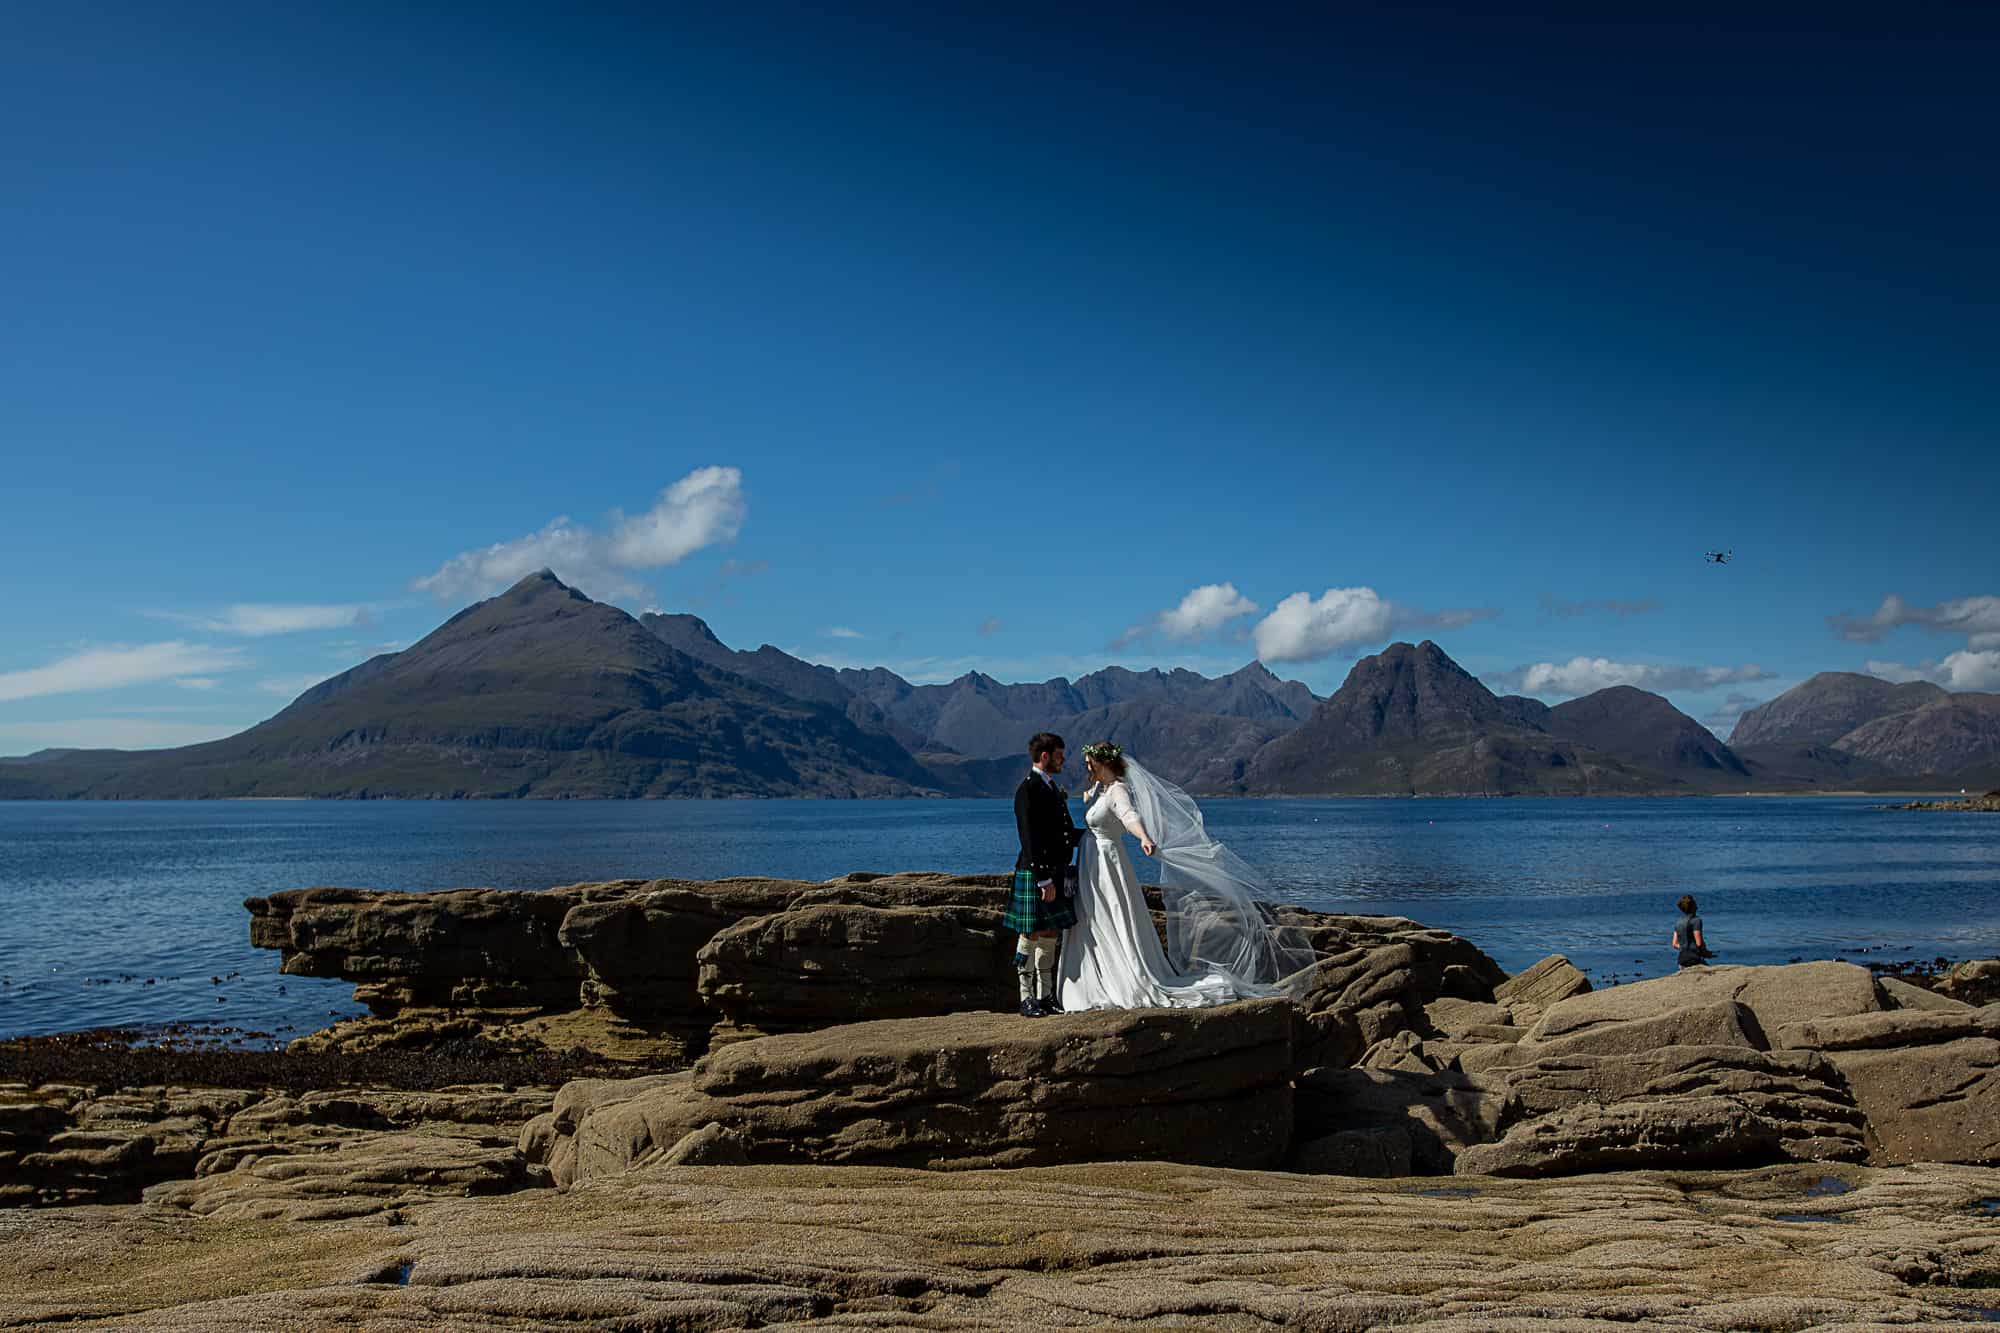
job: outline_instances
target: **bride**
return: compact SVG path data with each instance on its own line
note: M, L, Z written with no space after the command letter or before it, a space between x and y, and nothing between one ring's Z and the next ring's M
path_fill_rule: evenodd
M1076 925L1069 930L1061 952L1060 1000L1063 1010L1206 1006L1240 999L1288 994L1308 977L1315 955L1300 930L1278 926L1258 899L1270 895L1255 870L1206 834L1199 807L1185 792L1129 759L1117 745L1107 742L1086 746L1083 753L1093 784L1085 796L1087 834L1080 847ZM1167 920L1167 945L1162 946L1122 838L1129 831L1147 855L1157 857Z

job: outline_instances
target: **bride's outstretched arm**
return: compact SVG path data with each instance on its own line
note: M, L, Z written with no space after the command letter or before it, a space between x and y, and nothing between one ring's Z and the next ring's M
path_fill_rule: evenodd
M1134 805L1128 790L1122 782L1111 784L1107 791L1114 812L1128 831L1140 841L1142 851L1149 856L1153 855L1156 849Z

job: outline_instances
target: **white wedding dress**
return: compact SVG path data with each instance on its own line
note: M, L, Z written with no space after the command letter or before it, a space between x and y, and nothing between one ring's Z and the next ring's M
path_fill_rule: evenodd
M1137 802L1126 781L1112 782L1090 801L1086 814L1087 833L1080 847L1076 925L1066 932L1061 951L1059 998L1064 1010L1197 1007L1288 993L1314 962L1312 951L1297 932L1278 927L1263 914L1251 890L1263 887L1246 865L1206 835L1197 806L1184 792L1128 761L1128 775L1141 793ZM1155 839L1174 957L1171 961L1151 918L1123 837L1126 833Z

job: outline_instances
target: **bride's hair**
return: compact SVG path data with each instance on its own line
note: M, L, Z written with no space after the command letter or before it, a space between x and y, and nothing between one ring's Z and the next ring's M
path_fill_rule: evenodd
M1120 746L1108 741L1103 741L1086 746L1083 752L1086 758L1096 761L1100 765L1111 772L1115 779L1123 780L1127 774L1127 765Z

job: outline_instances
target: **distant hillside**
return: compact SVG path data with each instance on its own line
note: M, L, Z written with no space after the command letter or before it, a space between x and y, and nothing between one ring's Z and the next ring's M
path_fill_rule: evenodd
M1918 708L1889 714L1861 725L1835 742L1838 748L1898 773L1933 773L1964 786L1987 787L2000 782L2000 694L1968 692L1948 695Z
M838 706L793 698L669 648L622 611L592 601L544 572L462 612L406 651L372 659L307 691L277 715L237 736L204 745L127 755L100 751L37 765L35 781L50 795L106 797L339 796L540 796L915 795L935 789L930 774L890 738L861 731Z
M2000 781L2000 695L1974 692L1952 693L1926 681L1895 684L1857 673L1819 673L1743 716L1732 733L1731 744L1749 761L1760 782L1807 779L1820 786L1852 785L1879 786L1917 779L1923 785L1983 787Z
M1089 740L1114 739L1166 777L1202 794L1602 794L2000 785L2000 698L1827 672L1745 715L1728 746L1658 695L1619 686L1552 707L1532 698L1496 696L1433 643L1399 643L1357 662L1340 689L1324 701L1255 663L1213 680L1190 671L1104 669L1079 678L1009 685L976 671L941 685L914 685L887 669L831 670L765 645L751 653L728 648L695 616L650 614L640 620L581 595L545 571L457 614L408 650L374 658L309 690L273 717L229 739L165 751L52 750L0 762L0 799L94 797L1002 796L1012 791L1026 769L1025 739L1037 729L1063 732L1076 752Z
M1551 708L1542 726L1552 733L1622 761L1691 785L1724 788L1748 785L1751 774L1741 759L1702 725L1678 710L1666 698L1629 686L1614 686Z
M1951 697L1941 687L1927 682L1894 684L1872 676L1846 672L1822 672L1739 717L1729 739L1732 746L1799 745L1837 745L1842 737L1869 722L1894 713L1912 710Z
M1608 794L1672 788L1672 780L1548 731L1542 723L1553 711L1533 700L1496 696L1429 641L1419 645L1399 643L1356 663L1345 682L1301 727L1264 747L1247 767L1240 788L1247 794L1407 793L1412 794Z
M1113 666L1071 681L1060 677L1040 683L1006 684L976 671L943 685L914 685L883 669L840 671L840 679L847 687L917 735L923 748L948 750L974 757L1022 756L1026 738L1036 730L1055 730L1077 745L1087 740L1121 738L1091 731L1120 704L1165 705L1189 715L1240 720L1252 726L1210 725L1210 733L1230 752L1290 729L1308 717L1317 700L1303 684L1281 680L1256 662L1215 680L1187 670L1136 672ZM1159 769L1168 776L1193 778L1193 771L1177 765Z
M1010 793L1026 767L1025 741L1038 730L1062 733L1075 751L1090 741L1111 739L1129 748L1168 779L1205 791L1225 787L1239 777L1251 754L1308 716L1317 700L1303 684L1279 680L1258 662L1216 679L1185 670L1135 672L1115 665L1079 678L1009 685L977 671L942 685L914 685L884 668L838 671L797 659L768 644L753 653L728 649L697 616L648 614L640 621L662 641L706 661L787 692L842 705L858 727L894 737L930 770L940 789L956 795Z
M703 662L734 673L798 699L830 704L841 708L855 725L868 732L893 736L901 745L913 750L923 746L923 737L886 716L877 706L850 690L834 669L803 661L767 644L753 652L732 650L717 639L707 624L694 615L646 613L639 622L664 643Z
M1080 680L1011 687L977 674L943 686L912 686L887 671L852 674L920 720L944 720L943 733L963 739L988 729L971 754L884 711L835 672L765 646L752 653L731 650L695 616L648 615L642 621L586 597L544 571L460 613L408 650L372 659L307 691L275 716L234 737L202 745L145 752L55 750L0 762L0 799L89 797L162 798L262 796L397 797L1001 795L1011 791L1026 767L1025 742L1035 729L1070 729L1074 745L1108 736L1134 746L1172 779L1199 783L1210 773L1230 774L1313 700L1309 692L1254 665L1216 681L1191 672L1130 672L1115 667Z

